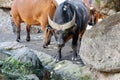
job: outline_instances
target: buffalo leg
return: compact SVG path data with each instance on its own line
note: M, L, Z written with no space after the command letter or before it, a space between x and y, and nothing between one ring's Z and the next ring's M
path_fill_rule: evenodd
M20 37L21 27L20 23L21 25L21 20L19 16L15 17L13 17L13 20L17 28L17 37L16 41L19 42L20 42Z
M17 37L16 41L19 42L20 42L20 31L21 33L20 22L17 26Z
M27 25L26 28L27 34L26 41L30 41L30 31L31 25Z
M50 44L52 35L53 35L52 29L48 29L48 27L45 32L45 41L43 47L45 48Z
M85 30L84 30L80 33L79 37L78 46L77 50L80 55L79 49L80 51L81 42L83 34L84 34ZM81 64L84 65L84 63L80 57Z
M43 45L43 48L46 48L50 44L51 36L52 36L51 30L48 29L47 27L49 27L49 25L47 25L47 18L42 17L41 19L43 19L43 22L40 21L41 22L42 29L45 32L45 40ZM46 27L46 26L48 26Z
M84 29L80 34L79 37L78 46L78 50L77 48L78 54L80 49L81 44L81 40L83 35L85 31Z
M77 50L77 46L78 36L80 35L76 34L77 35L73 36L72 44L73 54L72 60L77 60L78 55Z
M58 47L58 53L56 59L56 61L61 61L62 59L61 50L63 49L60 47Z

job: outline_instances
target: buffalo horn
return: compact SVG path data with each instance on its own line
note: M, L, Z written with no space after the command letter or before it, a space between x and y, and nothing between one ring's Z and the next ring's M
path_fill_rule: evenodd
M62 25L60 25L54 22L50 19L50 16L48 16L48 21L50 26L55 29L58 30L63 30L63 31L70 28L75 24L76 16L75 12L74 11L74 15L72 19L72 20Z
M48 17L48 22L51 27L57 30L60 30L60 28L58 24L51 20L49 14Z
M74 24L75 26L76 15L74 11L74 15L72 19L72 20L62 25L59 26L63 28L61 29L64 30L71 28Z

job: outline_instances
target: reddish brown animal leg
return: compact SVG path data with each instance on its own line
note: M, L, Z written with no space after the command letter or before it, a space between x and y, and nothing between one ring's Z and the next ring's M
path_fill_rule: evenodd
M47 29L46 31L45 40L43 47L45 48L50 44L52 35L53 35L52 30Z
M20 42L20 32L21 30L20 25L19 23L17 30L17 37L16 41L19 42Z
M26 41L30 41L30 31L31 25L27 25L26 28L27 34Z

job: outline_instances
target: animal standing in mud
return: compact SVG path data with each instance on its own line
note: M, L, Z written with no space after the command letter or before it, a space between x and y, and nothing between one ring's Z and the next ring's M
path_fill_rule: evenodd
M57 41L58 51L57 60L61 60L62 58L61 52L62 48L65 44L65 43L71 39L72 39L72 43L73 55L72 59L75 60L76 60L78 56L79 50L81 44L81 40L84 33L86 29L88 20L88 11L86 7L82 1L78 0L68 0L64 2L59 5L55 13L53 20L48 16L48 20L50 25L54 30L56 39Z
M23 22L24 22L28 25L26 27L27 35L26 40L29 41L30 41L30 31L31 25L41 25L42 27L42 29L45 33L45 42L43 46L44 47L46 47L49 43L50 45L50 40L52 35L52 31L48 30L47 31L48 21L48 13L52 19L54 14L54 13L58 5L56 1L54 0L14 0L12 5L11 8L11 14L13 18L14 22L17 27L17 37L16 41L20 42L18 41L20 41L20 36L21 28L20 24Z

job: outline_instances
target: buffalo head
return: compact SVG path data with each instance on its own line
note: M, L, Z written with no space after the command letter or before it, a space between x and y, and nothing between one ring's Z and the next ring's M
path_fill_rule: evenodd
M48 15L48 19L49 25L56 31L54 31L57 42L58 47L60 47L64 46L65 43L68 39L69 37L70 39L70 35L71 37L74 32L76 28L75 25L76 15L74 11L74 15L72 19L72 20L66 23L61 25L62 24L59 24L51 20L49 16Z

